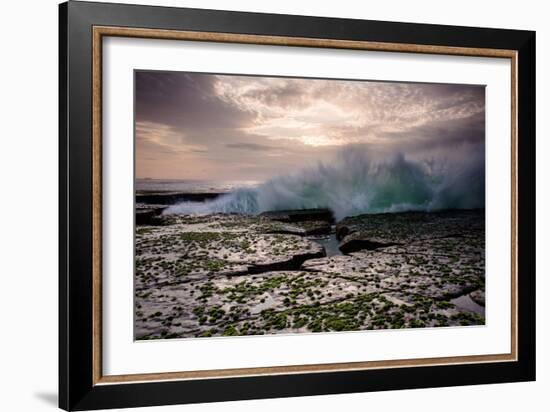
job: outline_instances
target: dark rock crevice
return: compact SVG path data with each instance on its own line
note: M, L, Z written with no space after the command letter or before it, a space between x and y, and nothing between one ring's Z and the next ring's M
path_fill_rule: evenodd
M164 206L152 206L150 207L136 208L135 217L135 225L144 225L157 226L166 224L165 220L162 215L163 210L167 208Z
M311 259L322 258L326 256L326 253L323 247L323 252L302 254L293 256L291 259L284 261L280 261L269 263L256 264L248 266L248 274L259 274L267 272L278 271L290 271L299 270L304 262Z
M402 243L388 242L383 242L371 239L356 238L358 239L350 239L346 241L346 239L343 240L339 247L340 250L343 254L347 254L364 250L374 250L394 246L398 246Z
M278 225L273 225L260 232L266 234L281 234L296 235L304 237L331 234L331 228L330 223L323 221L309 221L307 222L297 222L290 224L282 224L282 222Z
M334 217L332 211L328 209L303 209L301 210L287 210L263 212L260 216L271 220L288 223L315 221L322 221L332 223L334 223Z

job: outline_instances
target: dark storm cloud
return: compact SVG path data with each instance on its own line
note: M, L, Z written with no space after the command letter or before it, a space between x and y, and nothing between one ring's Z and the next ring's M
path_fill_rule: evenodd
M209 75L172 72L147 72L137 71L135 75L136 102L136 118L140 121L148 121L181 128L208 127L213 128L239 127L249 119L250 115L233 106L228 105L215 96L213 88L213 76Z
M451 148L465 144L484 144L485 128L485 113L477 113L465 118L455 119L435 120L428 123L412 127L405 133L399 132L389 132L382 135L385 140L396 149L409 152L416 151L423 151L430 148Z
M266 179L283 171L297 170L309 164L328 159L343 147L352 146L366 150L397 151L412 156L429 156L429 151L450 152L466 145L483 149L485 133L485 90L484 86L399 83L233 76L173 72L136 72L136 155L138 176L185 178Z

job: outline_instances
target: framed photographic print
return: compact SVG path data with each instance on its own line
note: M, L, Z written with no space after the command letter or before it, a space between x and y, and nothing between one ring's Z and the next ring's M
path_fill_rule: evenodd
M535 32L524 31L82 2L60 4L60 408L79 410L535 380Z

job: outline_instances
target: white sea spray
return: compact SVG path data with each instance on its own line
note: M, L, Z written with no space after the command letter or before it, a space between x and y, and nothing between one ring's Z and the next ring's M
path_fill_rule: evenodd
M168 214L191 214L236 213L253 215L266 211L297 209L326 208L331 209L337 220L350 216L367 213L483 208L485 204L485 183L484 152L468 151L450 159L446 157L422 159L409 159L401 153L371 155L368 151L350 148L339 153L332 163L319 163L314 167L306 168L296 173L277 176L254 188L242 188L205 202L183 202L172 206L164 211Z

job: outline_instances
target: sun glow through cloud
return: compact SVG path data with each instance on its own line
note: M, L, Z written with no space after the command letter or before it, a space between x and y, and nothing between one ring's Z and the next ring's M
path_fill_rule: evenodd
M221 75L167 72L136 72L136 137L137 151L136 166L139 177L203 178L218 174L232 178L266 179L283 169L297 170L307 164L329 159L337 150L350 145L385 151L400 150L408 156L429 158L434 150L452 153L453 150L470 150L484 141L485 90L483 86L406 83Z

